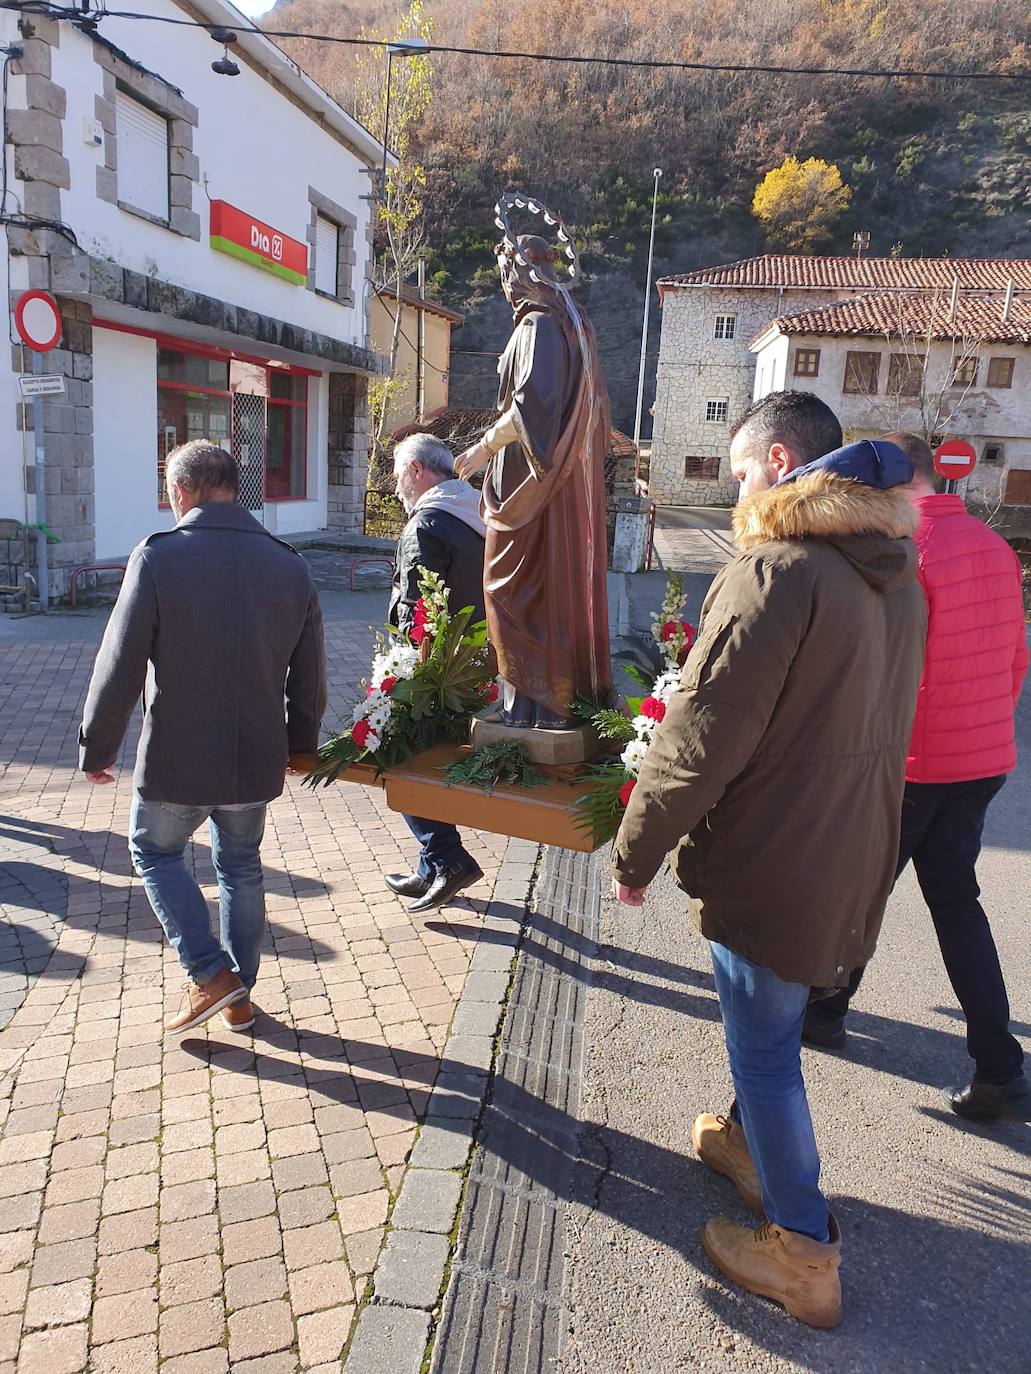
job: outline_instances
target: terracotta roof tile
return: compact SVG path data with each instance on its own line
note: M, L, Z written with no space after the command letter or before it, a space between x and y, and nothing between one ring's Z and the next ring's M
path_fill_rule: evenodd
M881 336L903 334L935 339L958 338L985 342L1031 344L1031 292L1015 293L1007 312L1003 293L987 296L959 296L954 320L951 315L951 292L939 291L919 293L877 293L857 297L826 306L785 315L773 321L757 334L755 341L776 328L780 333L831 336Z
M689 273L669 275L658 282L660 294L669 289L700 286L721 286L747 288L780 287L792 289L885 290L942 288L949 290L957 277L963 290L1003 290L1010 279L1017 290L1031 290L1031 259L861 258L842 256L762 255Z

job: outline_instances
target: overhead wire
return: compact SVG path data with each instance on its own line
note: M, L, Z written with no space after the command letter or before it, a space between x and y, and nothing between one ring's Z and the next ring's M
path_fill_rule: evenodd
M863 79L957 81L1004 81L1031 82L1031 70L1000 72L996 71L893 68L787 66L772 64L711 62L492 49L430 43L418 53L467 56L500 60L607 66L633 69L813 77L845 77ZM105 6L94 12L94 18L142 21L248 35L257 34L273 40L300 40L354 47L385 48L398 45L396 41L362 36L356 37L291 30L279 30L251 25L217 25L200 20L126 10L109 9ZM0 0L0 8L72 20L83 17L79 12L44 0Z

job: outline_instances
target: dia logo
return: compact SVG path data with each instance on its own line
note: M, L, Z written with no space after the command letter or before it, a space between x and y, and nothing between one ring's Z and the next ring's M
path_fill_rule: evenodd
M276 261L282 261L283 255L283 240L282 236L277 234L272 236L271 243L271 252L272 258Z

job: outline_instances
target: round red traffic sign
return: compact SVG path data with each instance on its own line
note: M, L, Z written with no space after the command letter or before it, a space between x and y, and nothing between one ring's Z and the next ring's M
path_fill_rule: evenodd
M48 292L38 290L24 292L19 298L15 307L15 323L20 337L28 347L38 352L46 352L56 347L61 338L63 327L61 313L56 301Z
M937 473L946 479L953 480L965 477L971 473L976 463L976 452L969 442L959 439L949 439L940 445L934 455L934 466Z

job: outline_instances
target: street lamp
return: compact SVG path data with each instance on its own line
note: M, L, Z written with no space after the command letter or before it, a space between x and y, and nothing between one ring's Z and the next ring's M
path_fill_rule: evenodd
M648 333L651 294L651 282L659 180L663 176L662 168L656 167L653 173L654 180L653 199L644 309L636 413L634 432L634 444L638 454L638 466L640 461L639 448L640 442Z
M384 203L386 198L389 126L391 100L392 66L395 56L409 57L423 54L429 50L429 41L422 38L414 37L409 39L394 41L386 44L387 58L386 92L383 131L383 156L380 194Z

